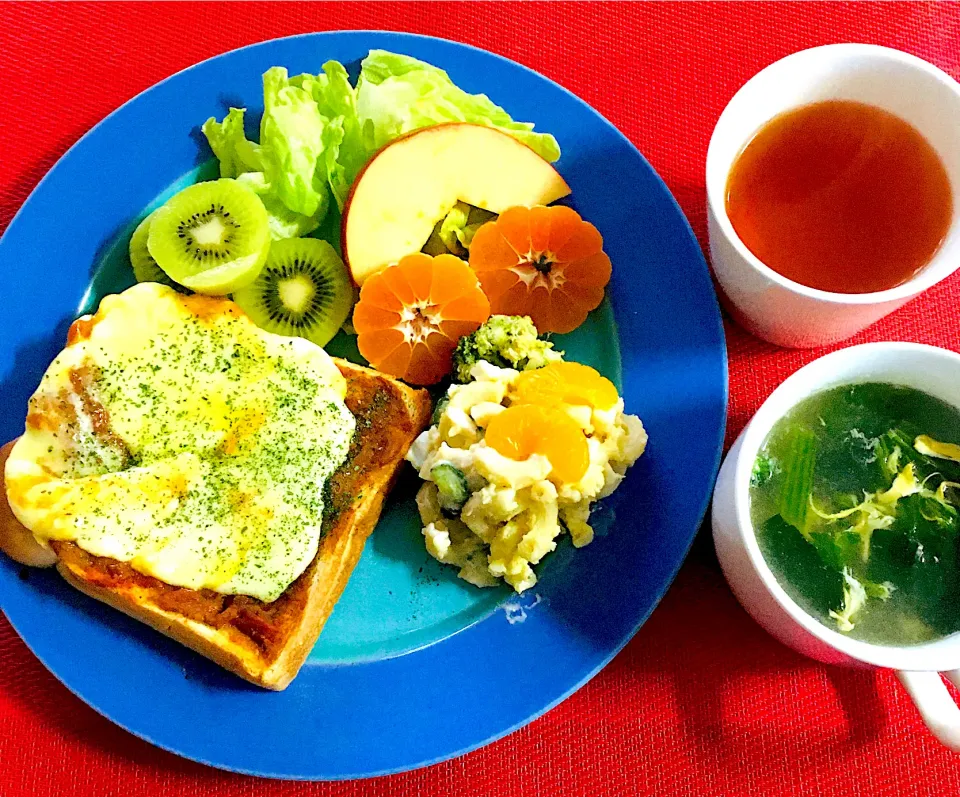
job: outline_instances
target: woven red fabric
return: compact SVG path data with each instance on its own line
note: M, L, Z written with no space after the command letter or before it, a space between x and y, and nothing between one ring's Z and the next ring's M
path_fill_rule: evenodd
M661 606L625 651L586 687L541 719L484 750L417 772L359 783L325 784L271 783L215 771L154 749L95 714L46 673L0 615L0 796L57 795L181 795L187 797L294 795L605 795L960 795L959 763L926 734L915 710L890 674L821 667L775 643L744 614L724 584L707 536L703 535ZM960 6L951 4L845 3L698 4L366 3L111 4L0 4L0 102L4 121L3 156L0 160L0 230L43 174L80 135L118 105L169 74L217 53L267 38L324 29L389 28L460 39L524 63L576 92L617 125L659 170L705 244L704 159L712 126L733 91L763 66L795 50L830 42L859 41L889 45L917 54L960 77ZM730 324L730 440L780 380L823 351L784 351L760 342ZM910 339L960 350L959 275L851 341Z

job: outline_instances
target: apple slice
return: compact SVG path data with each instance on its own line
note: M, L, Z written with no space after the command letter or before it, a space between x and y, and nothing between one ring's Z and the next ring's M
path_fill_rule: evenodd
M513 137L494 128L464 123L450 123L418 130L399 138L382 148L358 175L345 205L342 230L342 252L355 282L360 285L371 275L421 249L438 221L445 217L459 200L498 214L513 206L545 205L571 193L568 185L550 163Z

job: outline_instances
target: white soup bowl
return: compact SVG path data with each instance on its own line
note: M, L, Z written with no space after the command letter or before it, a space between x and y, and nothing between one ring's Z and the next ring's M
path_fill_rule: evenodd
M784 381L766 400L735 442L721 467L712 504L712 526L717 555L729 585L748 613L775 638L804 655L832 664L895 670L931 731L948 747L960 752L960 708L953 702L940 673L960 688L960 632L929 642L905 647L861 642L828 627L804 611L784 590L763 557L751 522L749 488L755 459L773 426L804 398L835 386L878 381L915 388L960 409L960 355L940 348L910 343L871 343L839 350L806 365Z

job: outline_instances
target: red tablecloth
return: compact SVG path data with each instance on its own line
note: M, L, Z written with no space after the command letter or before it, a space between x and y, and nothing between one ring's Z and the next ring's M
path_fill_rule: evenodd
M960 761L934 743L892 675L824 667L802 658L772 640L745 615L725 586L706 533L701 538L663 603L628 647L586 687L536 722L479 752L417 772L353 784L279 784L219 772L154 749L108 722L75 698L36 661L0 614L0 795L270 795L522 794L528 797L579 795L857 794L870 796L960 795ZM670 4L340 3L142 4L0 4L0 101L3 120L0 165L0 229L4 228L32 187L70 144L112 109L155 82L204 58L259 40L315 30L389 28L453 38L488 49L530 66L577 93L611 120L637 145L667 182L705 245L704 159L711 128L733 91L763 66L795 50L830 42L869 41L914 52L960 78L960 7L951 4L687 3ZM731 399L728 443L782 378L822 352L776 350L728 324ZM960 296L960 275L851 341L905 339L960 349L960 332L954 307Z

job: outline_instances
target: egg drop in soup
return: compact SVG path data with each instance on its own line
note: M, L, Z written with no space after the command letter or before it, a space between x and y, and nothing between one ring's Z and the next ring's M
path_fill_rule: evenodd
M946 236L954 211L949 177L935 149L911 124L882 109L855 101L831 100L800 107L775 117L756 133L734 162L726 186L726 211L735 231L747 248L763 263L794 282L825 291L850 294L884 291L907 282L930 262Z
M829 628L863 641L888 645L915 645L960 632L960 440L960 410L920 390L886 383L865 383L831 388L805 398L773 426L755 462L750 484L750 510L760 549L776 580L800 607Z

